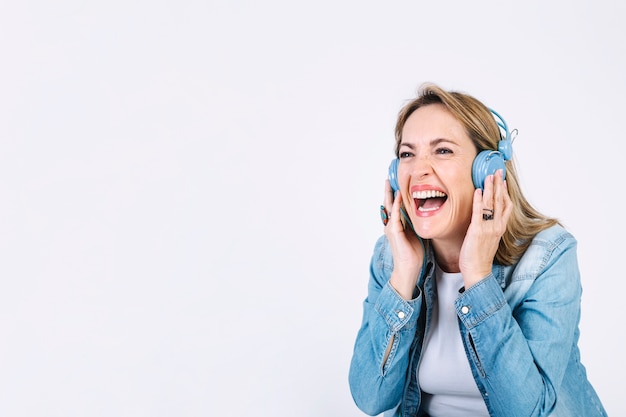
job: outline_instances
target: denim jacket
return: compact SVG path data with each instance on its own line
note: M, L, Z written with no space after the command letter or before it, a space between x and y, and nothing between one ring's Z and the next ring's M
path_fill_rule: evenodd
M511 266L493 265L492 273L472 287L460 290L455 305L461 337L476 384L492 417L537 416L567 417L606 416L606 412L587 377L578 349L581 290L575 238L559 225L538 233L517 264ZM386 411L385 416L419 416L421 394L417 373L424 336L428 331L436 293L434 271L434 253L428 249L424 268L412 300L406 301L388 284L394 264L387 237L383 236L377 241L371 261L368 294L364 302L363 321L357 336L350 368L349 380L352 396L358 407L368 415L377 415ZM382 362L392 337L393 343L386 362Z

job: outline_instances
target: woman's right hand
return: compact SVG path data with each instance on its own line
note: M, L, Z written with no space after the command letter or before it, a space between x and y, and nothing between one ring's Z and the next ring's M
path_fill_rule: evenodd
M424 249L422 243L410 226L405 229L401 219L402 196L399 191L394 200L394 193L390 185L389 180L386 180L385 189L384 207L388 210L390 206L392 211L388 212L389 218L388 222L385 227L385 234L390 244L394 262L394 268L390 279L390 283L395 290L406 300L412 299L423 262L424 256Z

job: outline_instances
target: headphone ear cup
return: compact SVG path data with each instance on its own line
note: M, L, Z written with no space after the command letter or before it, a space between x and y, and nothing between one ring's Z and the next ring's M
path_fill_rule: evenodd
M472 179L475 188L483 189L485 180L487 176L495 174L496 170L503 169L503 180L506 176L505 160L502 153L497 151L491 151L487 150L479 153L473 161L472 170Z
M399 160L398 158L395 158L391 163L388 170L388 177L392 190L395 192L399 191L399 186L397 178L397 172L398 168Z

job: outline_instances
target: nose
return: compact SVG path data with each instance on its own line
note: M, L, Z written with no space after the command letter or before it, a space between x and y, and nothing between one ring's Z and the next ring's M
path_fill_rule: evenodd
M419 154L412 160L411 169L410 167L411 176L419 180L422 180L432 173L432 165L430 157L428 154Z

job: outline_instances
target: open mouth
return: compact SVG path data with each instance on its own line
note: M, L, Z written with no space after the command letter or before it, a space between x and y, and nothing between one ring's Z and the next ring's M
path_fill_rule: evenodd
M445 202L448 198L446 194L440 191L436 190L426 190L424 191L414 191L412 194L413 199L418 211L423 212L430 212L438 210Z

